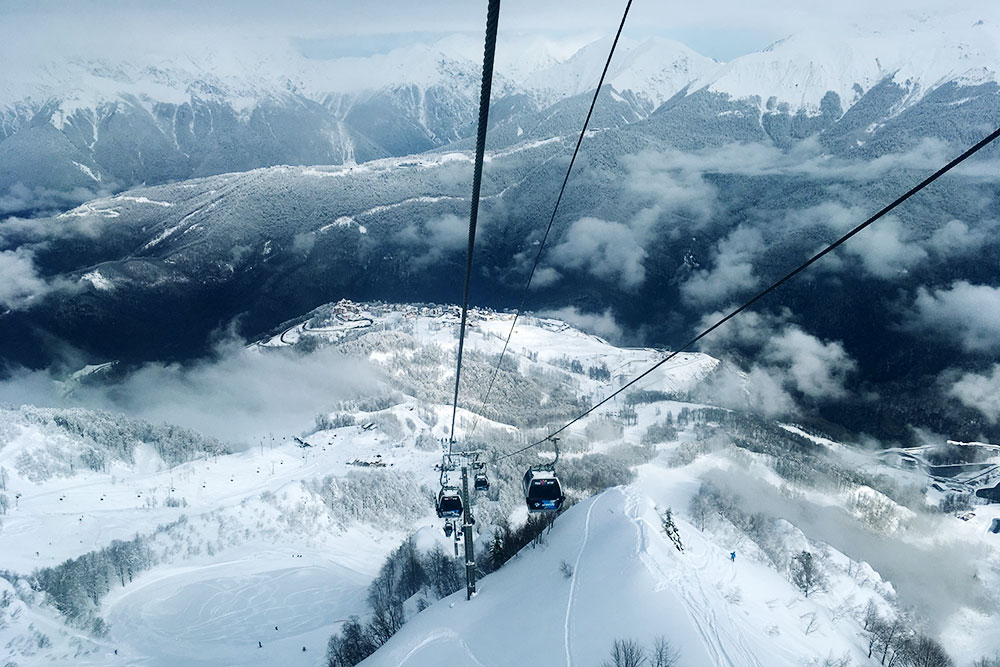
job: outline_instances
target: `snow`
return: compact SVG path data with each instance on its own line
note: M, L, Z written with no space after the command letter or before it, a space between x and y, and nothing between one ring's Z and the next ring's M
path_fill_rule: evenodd
M799 666L804 659L847 653L859 660L860 646L845 634L828 630L837 625L818 603L804 599L788 582L764 566L741 559L730 563L727 551L702 537L688 522L678 521L685 551L679 552L663 533L652 500L631 488L609 490L570 509L558 522L542 547L526 550L499 571L479 581L477 597L465 603L463 590L421 613L363 665L436 666L458 660L461 664L498 665L550 664L589 665L606 655L616 638L634 638L649 647L657 636L665 636L680 653L681 664L693 666ZM807 632L803 616L815 611L826 631ZM573 573L568 579L559 573L562 562L570 563Z
M153 200L143 196L118 195L111 198L111 201L127 201L144 204L148 204L168 208L174 206L174 203L170 202Z
M649 100L654 108L673 96L692 81L715 72L719 65L712 59L702 56L683 44L655 36L640 43L626 38L620 40L605 82L619 91L631 90ZM611 38L605 38L587 45L567 60L537 72L526 79L524 85L546 106L566 97L586 93L592 93L606 62L611 43Z
M84 274L81 278L81 280L89 281L94 288L103 291L111 291L114 287L113 282L96 270Z
M438 87L474 105L481 71L482 43L469 35L455 34L433 41L411 44L363 57L318 58L306 56L295 42L254 38L233 39L225 45L188 43L182 53L165 46L123 56L110 49L60 53L59 48L29 57L0 45L0 58L17 63L0 82L0 109L40 110L50 100L57 104L50 123L62 130L82 112L96 143L101 118L120 106L137 106L152 114L157 103L180 105L198 99L227 103L244 121L263 101L310 101L329 106L338 120L331 134L348 164L354 162L353 147L338 123L353 104L384 91L406 91L413 96L414 117L428 128L427 90ZM833 24L800 31L760 51L720 64L681 43L660 37L621 40L607 76L614 100L625 101L632 92L643 116L681 92L705 90L755 102L763 114L786 104L788 113L819 114L821 100L830 90L837 94L845 111L863 94L887 78L904 88L904 98L894 113L899 113L942 84L953 82L968 86L997 81L1000 58L1000 21L995 6L958 11L943 6L931 14L902 14L891 24ZM525 92L542 109L568 97L591 92L607 59L611 36L588 43L570 37L554 39L508 33L498 43L493 96ZM77 162L89 177L99 182L102 175Z
M85 165L75 161L70 161L77 167L86 174L93 180L99 182L101 181L101 177L99 174L95 174L91 168Z
M998 80L1000 57L1000 21L990 20L977 25L976 18L982 13L996 13L983 7L973 12L940 13L932 17L897 17L895 22L886 26L858 25L829 25L794 34L761 51L743 56L700 78L688 88L690 93L703 89L726 94L736 99L757 98L762 112L772 97L778 103L787 103L792 113L801 110L809 114L818 113L821 101L828 91L836 92L845 111L864 93L887 77L905 88L906 96L898 111L914 104L930 91L949 80L969 85Z
M104 604L112 630L109 640L115 645L133 647L121 653L125 659L141 657L154 664L215 665L236 662L244 665L315 664L337 622L364 611L369 575L331 562L321 551L302 554L285 551L255 549L243 557L198 568L166 568L149 577L142 577ZM302 655L302 645L313 651Z
M108 664L115 648L125 664L319 664L329 635L351 614L365 614L366 587L387 553L412 531L421 549L443 541L430 501L411 515L387 513L374 524L331 514L311 486L329 475L341 480L357 469L350 461L381 461L387 471L407 475L413 489L436 489L440 452L415 448L417 435L444 436L450 410L412 395L382 411L404 425L398 438L360 425L376 422L380 414L357 412L357 425L314 432L301 449L287 433L229 454L168 466L152 446L137 446L132 464L114 462L102 473L83 468L36 483L24 476L17 462L27 454L63 457L79 443L28 422L0 423L0 464L7 472L6 485L22 494L0 525L0 568L26 574L168 524L179 526L157 538L164 560L102 599L101 614L112 626L107 639L86 639L46 606L24 605L19 623L0 629L0 646L31 643L29 624L42 629L57 646L17 660L18 664ZM637 468L636 482L581 501L559 518L541 546L526 549L498 571L480 580L478 596L467 603L463 590L420 612L365 665L599 664L616 638L633 637L648 646L662 634L681 652L681 665L797 666L845 655L865 665L857 612L869 598L886 607L893 587L866 563L854 562L832 545L811 542L797 526L781 521L781 538L788 549L808 549L823 554L831 585L806 599L735 527L696 528L687 510L706 475L726 470L772 489L776 498L851 511L850 497L894 507L899 544L929 545L928 535L904 532L905 524L932 520L898 506L881 491L865 486L834 492L796 487L777 474L766 456L717 448L680 467L670 461L680 447L705 441L700 429L680 427L676 441L658 444L655 458ZM662 350L618 347L558 320L526 314L520 318L508 353L520 368L571 375L578 394L600 398L666 353ZM289 346L309 336L337 342L365 333L407 326L417 344L454 352L458 307L362 304L344 300L258 344L260 348ZM972 517L936 516L933 538L984 549L977 576L989 587L1000 585L1000 536L986 532L996 513L980 507ZM994 610L964 609L937 620L949 649L966 662L997 649ZM783 423L784 430L808 439L861 470L905 485L927 483L925 471L892 466L879 456ZM717 359L689 352L649 377L641 387L683 395L716 371ZM589 443L589 452L606 452L623 443L639 443L648 426L696 405L672 399L636 405L637 421L611 441ZM469 349L497 354L514 316L475 308L470 314ZM588 367L605 363L612 375L608 382L565 370L569 359ZM660 525L664 509L670 508L685 549L677 550ZM468 410L459 410L459 437L476 420ZM575 438L602 415L594 415L571 430ZM391 361L391 351L372 352L373 363ZM184 499L186 507L167 507L166 498ZM76 378L97 372L103 366L81 369ZM565 561L574 571L567 579L560 570ZM480 420L513 433L513 426ZM519 479L492 482L519 485Z

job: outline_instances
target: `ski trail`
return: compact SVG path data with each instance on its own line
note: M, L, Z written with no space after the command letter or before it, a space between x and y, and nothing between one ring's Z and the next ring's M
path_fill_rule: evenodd
M466 642L455 632L449 629L445 629L431 634L409 651L399 663L399 667L401 667L422 649L435 642L449 640L455 640L462 648L475 665L479 667L487 667L482 662L477 659Z
M585 521L584 534L583 541L574 563L564 624L564 642L566 662L566 667L572 667L573 663L572 660L570 644L570 635L571 615L573 607L575 594L575 586L579 572L580 562L589 538L591 515L594 507L600 499L607 492L604 492L595 498L588 509Z
M761 667L761 662L757 659L742 633L732 624L733 618L726 613L729 622L725 628L719 625L714 606L703 586L700 574L707 570L708 554L691 554L698 557L691 577L682 578L677 570L669 574L649 550L648 528L658 529L641 515L641 498L635 490L626 487L622 492L626 500L625 513L634 523L636 530L636 554L654 577L658 579L657 590L670 587L683 601L687 613L714 665Z

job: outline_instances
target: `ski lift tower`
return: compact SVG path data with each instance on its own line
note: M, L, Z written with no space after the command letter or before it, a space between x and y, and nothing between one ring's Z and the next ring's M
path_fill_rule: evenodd
M465 510L463 514L463 534L465 545L465 557L467 588L467 600L471 600L476 592L476 582L475 559L472 528L474 521L469 493L468 462L462 465L462 493Z

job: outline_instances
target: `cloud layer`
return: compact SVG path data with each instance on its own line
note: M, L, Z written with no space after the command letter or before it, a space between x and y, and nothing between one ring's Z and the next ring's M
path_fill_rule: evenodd
M230 442L244 443L268 433L287 437L310 428L318 414L332 408L337 401L350 398L376 386L374 371L362 362L347 358L330 348L323 348L304 355L290 350L245 348L235 340L218 345L213 357L189 365L150 363L111 384L92 382L80 384L61 384L43 372L22 372L0 384L0 401L17 405L27 403L55 407L82 407L120 412L156 423L163 422L186 426Z
M965 281L956 281L947 288L928 289L923 287L919 288L911 311L910 329L919 332L930 332L961 347L967 352L980 353L1000 350L1000 288L986 285L975 285Z
M958 399L961 403L982 413L992 424L1000 423L1000 364L995 364L989 372L983 374L969 373L964 375L950 386L948 393Z

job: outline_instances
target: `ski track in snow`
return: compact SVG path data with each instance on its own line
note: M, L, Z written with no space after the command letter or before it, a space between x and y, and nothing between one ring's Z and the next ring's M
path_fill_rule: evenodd
M734 637L720 628L713 604L704 590L701 575L707 571L708 554L705 550L689 554L695 556L703 556L693 563L693 576L682 578L677 572L669 576L648 548L647 527L652 527L646 519L640 515L641 501L639 494L630 487L620 491L626 498L625 511L636 527L636 553L646 567L658 580L657 590L669 588L675 591L683 602L688 616L697 630L701 640L715 665L725 665L729 667L763 667L738 629L733 628ZM732 627L732 617L727 614L728 625Z
M485 664L478 660L468 645L459 634L451 630L443 629L430 635L409 651L399 663L399 667L404 665L415 655L421 650L434 642L448 640L455 640L463 649L476 666L481 667L487 667Z
M597 503L607 492L605 491L595 498L588 509L585 521L583 540L579 551L574 563L564 625L564 641L566 661L566 667L572 667L573 664L572 659L570 638L571 618L574 603L576 582L579 572L579 565L583 554L586 548L589 537L591 516L594 507Z

